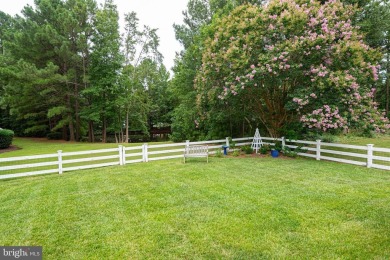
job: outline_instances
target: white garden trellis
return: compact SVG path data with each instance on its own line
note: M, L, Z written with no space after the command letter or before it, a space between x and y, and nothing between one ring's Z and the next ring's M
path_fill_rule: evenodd
M251 147L252 149L256 151L256 155L257 154L259 149L260 149L263 144L258 128L256 128L255 137L254 135L253 141Z

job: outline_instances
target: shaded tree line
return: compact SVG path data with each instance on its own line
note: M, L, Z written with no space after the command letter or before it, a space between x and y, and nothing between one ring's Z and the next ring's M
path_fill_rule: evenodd
M169 73L162 63L162 55L158 52L159 40L156 30L148 27L140 28L136 14L132 12L125 15L125 34L120 34L118 10L113 0L107 0L100 6L93 0L35 0L35 7L27 6L22 10L22 15L12 17L0 11L0 125L4 128L14 129L17 135L58 137L67 140L76 141L87 140L91 142L100 140L106 142L109 136L114 137L119 142L127 142L129 129L139 130L146 134L153 125L169 124L171 119L162 117L170 107L167 93Z
M349 123L348 129L355 128L366 134L373 130L383 131L386 127L385 117L389 115L390 87L390 39L390 9L388 0L343 0L346 10L354 9L349 17L341 16L351 29L336 29L343 33L353 35L355 44L350 50L346 49L350 43L339 44L340 40L330 35L325 42L315 37L316 45L311 46L309 35L302 35L308 22L300 13L289 18L288 13L294 9L287 5L308 6L313 5L319 10L330 1L282 1L277 5L271 1L249 0L189 0L183 15L183 23L174 25L176 38L185 49L176 55L173 79L162 64L162 56L158 50L157 30L146 26L140 28L136 14L132 12L125 15L125 33L120 35L117 9L113 0L107 0L99 7L94 0L35 0L35 7L25 6L21 16L12 17L0 11L0 127L13 129L18 135L40 136L57 135L66 140L108 141L108 137L114 137L119 142L128 142L130 130L138 130L146 134L152 126L172 126L171 140L177 141L251 135L256 127L269 134L276 135L322 131L313 120L319 120L317 112L322 109L335 117L326 121L326 132L344 128L344 121ZM333 87L347 91L348 87L345 82L329 83L329 76L340 79L339 71L345 71L342 77L361 86L355 97L365 97L364 107L359 114L368 113L385 124L372 128L371 115L364 118L364 124L358 124L361 120L345 110L354 102L360 106L354 98L328 95L326 99L314 99ZM284 71L292 60L297 67L308 48L320 48L325 55L336 57L337 53L325 52L333 46L342 46L340 62L325 68L321 57L307 55L303 69ZM297 49L293 40L289 41L290 46L282 46L289 36L304 37L307 45ZM337 15L341 7L314 29L319 34L330 18ZM242 79L247 91L239 92L236 84L226 84ZM365 44L369 46L370 52L357 50ZM268 77L269 70L281 72L273 77ZM272 45L281 51L262 50ZM270 18L277 21L275 28L270 27ZM254 16L263 16L262 20L253 23ZM286 63L280 68L279 55L284 55L282 62ZM357 65L362 70L349 73ZM268 59L277 58L278 64L274 61L266 64ZM313 71L317 76L301 75ZM215 44L215 38L227 40ZM336 125L335 116L343 117ZM385 110L385 116L374 111ZM294 50L285 54L283 48ZM258 83L268 87L260 90ZM283 26L287 20L292 26ZM320 88L311 82L318 81ZM268 39L268 43L262 42L263 38ZM312 97L311 104L305 104ZM215 37L222 32L223 37ZM318 13L312 13L313 19Z

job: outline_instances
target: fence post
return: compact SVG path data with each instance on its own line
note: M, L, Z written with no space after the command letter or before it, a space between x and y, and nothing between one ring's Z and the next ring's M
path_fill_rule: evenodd
M316 142L316 160L320 160L321 154L321 140L316 140L317 144Z
M189 147L190 143L190 140L186 140L186 147Z
M284 150L285 146L285 137L281 137L282 146L282 150Z
M124 165L126 165L126 152L125 148L127 147L123 146L122 147L122 156L123 160L122 158L123 164Z
M226 145L228 148L230 144L229 143L229 137L226 137Z
M122 167L123 163L123 150L122 145L120 145L118 146L119 154L119 165L121 165Z
M146 142L143 146L143 162L148 162L148 145Z
M58 155L58 168L59 174L62 174L63 173L62 160L62 150L59 150L57 151Z
M373 163L373 146L375 145L371 144L367 144L367 168L371 168Z

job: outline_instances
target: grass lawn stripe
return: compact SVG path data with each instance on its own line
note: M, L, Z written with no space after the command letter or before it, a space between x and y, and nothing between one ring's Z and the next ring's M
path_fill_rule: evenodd
M61 177L57 175L40 176L9 180L0 182L0 233L0 245L43 245L46 259L57 259L64 256L68 259L131 259L224 258L244 259L255 258L390 258L390 222L390 176L388 172L350 165L302 159L288 160L268 158L211 158L210 164L195 159L185 165L179 159L64 173Z

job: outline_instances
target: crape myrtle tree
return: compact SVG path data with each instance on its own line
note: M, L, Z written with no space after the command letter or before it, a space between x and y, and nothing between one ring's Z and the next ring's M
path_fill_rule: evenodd
M198 114L196 108L196 92L194 88L194 80L197 72L200 68L202 64L202 52L204 51L205 37L207 35L202 34L203 28L212 22L213 16L222 16L230 13L236 7L246 3L261 4L261 0L188 0L187 9L183 13L183 24L174 24L176 38L183 46L184 50L178 53L173 69L174 75L170 85L170 90L175 109L172 114L172 132L171 139L175 141L190 139L208 139L221 137L232 134L231 130L236 128L231 116L224 112L219 113L218 120L210 121L209 128L213 131L207 131L197 123ZM243 116L239 114L240 122Z
M260 120L272 137L280 136L284 127L294 122L300 122L304 128L321 132L330 131L334 132L356 130L383 132L390 127L387 119L377 108L377 104L372 100L375 93L374 83L378 78L378 62L381 57L379 52L365 44L357 28L352 25L350 19L354 14L354 6L345 6L338 1L328 1L323 4L313 1L278 0L269 2L266 6L245 5L237 8L228 16L215 20L206 32L209 36L206 41L202 59L202 67L196 77L195 84L198 92L199 122L206 122L213 117L212 107L222 109L239 101L251 110L253 118Z

